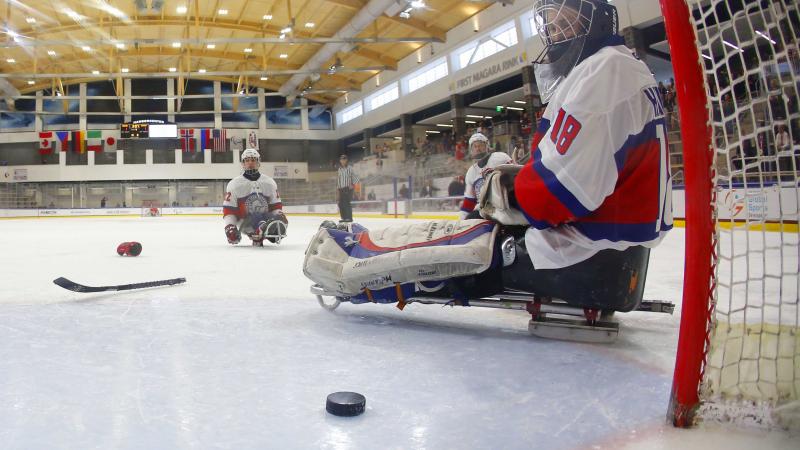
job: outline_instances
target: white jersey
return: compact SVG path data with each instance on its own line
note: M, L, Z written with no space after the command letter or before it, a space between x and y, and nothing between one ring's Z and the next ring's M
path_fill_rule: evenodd
M465 191L460 213L461 219L465 219L469 213L473 211L477 203L477 199L488 175L499 165L512 163L511 157L503 152L493 152L474 163L468 170L465 177Z
M276 182L271 177L261 174L259 178L254 181L247 178L243 175L234 178L228 183L223 204L223 215L229 223L239 222L250 214L263 214L283 207L279 195ZM231 216L235 217L235 221L230 220Z
M615 37L611 43L577 65L561 83L548 105L533 139L531 161L523 167L515 180L515 197L531 225L526 234L526 245L535 269L562 268L584 261L603 249L621 250L636 245L655 247L672 225L671 200L671 182L668 163L663 104L655 80L646 66L621 44L621 38Z

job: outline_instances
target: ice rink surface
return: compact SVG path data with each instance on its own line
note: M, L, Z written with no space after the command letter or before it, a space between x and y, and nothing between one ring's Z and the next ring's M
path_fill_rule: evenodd
M629 313L616 315L622 324L619 340L610 346L542 340L527 334L528 314L517 311L411 305L401 312L392 305L342 305L333 314L321 308L309 291L310 282L301 274L303 251L322 218L290 216L289 237L279 246L251 247L247 238L238 246L227 245L219 217L99 218L0 220L0 449L172 449L176 448L375 449L673 449L797 449L798 437L783 433L712 426L678 431L665 423L680 314ZM675 229L651 255L645 297L680 302L683 274L683 229ZM178 277L188 278L185 285L125 292L82 294L64 290L51 282L60 275L86 285L122 284ZM329 392L354 390L367 396L366 414L355 418L338 418L325 413L325 399ZM119 257L114 250L119 243L134 240L144 244L140 257ZM399 223L387 219L356 220L373 229Z

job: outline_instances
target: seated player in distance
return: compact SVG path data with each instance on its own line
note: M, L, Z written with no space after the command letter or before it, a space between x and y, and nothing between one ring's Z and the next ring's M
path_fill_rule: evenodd
M260 154L254 149L245 149L241 156L243 174L234 178L228 183L223 204L223 217L225 224L225 234L229 243L234 245L240 242L242 234L246 234L251 240L253 246L263 246L264 239L277 244L286 236L288 221L282 210L282 205L277 188L277 183L270 177L259 173L260 161Z
M604 0L535 0L534 13L545 48L533 67L543 102L548 103L532 142L530 160L523 166L498 166L489 176L477 198L481 215L491 221L472 220L413 223L370 232L356 225L349 230L321 229L308 247L303 273L326 290L351 301L397 302L410 295L442 295L465 301L514 289L562 299L577 307L630 311L641 298L649 249L656 246L672 227L671 190L663 107L656 82L646 65L627 48L618 33L616 8ZM522 238L507 229L524 225ZM631 294L635 284L639 296Z
M477 132L470 137L468 145L468 150L471 158L474 162L469 168L465 176L465 187L464 198L461 205L460 214L461 219L481 217L476 210L477 202L477 198L486 179L494 168L502 164L509 164L512 160L505 152L489 152L489 139L480 132Z

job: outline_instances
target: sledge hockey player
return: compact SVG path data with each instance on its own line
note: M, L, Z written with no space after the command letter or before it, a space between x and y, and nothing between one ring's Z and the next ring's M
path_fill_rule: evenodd
M512 160L505 152L489 152L489 141L487 137L480 132L476 132L469 138L468 148L471 159L476 162L469 167L465 176L465 187L464 198L461 205L460 214L460 219L473 218L479 218L480 216L475 210L477 203L477 198L486 179L494 168L502 164L509 164Z
M239 243L241 239L241 234L246 234L251 240L253 246L262 246L265 239L278 245L286 235L288 221L282 210L282 205L277 188L277 183L270 177L259 173L260 161L260 156L257 150L249 148L242 152L241 159L243 174L234 178L228 183L223 204L223 217L225 224L225 234L229 243L234 245Z
M371 231L355 226L349 231L321 229L308 247L303 272L326 291L352 302L401 302L410 296L448 296L465 304L474 299L516 290L564 300L573 307L604 311L631 311L641 299L650 247L655 247L672 227L671 190L663 109L656 82L647 67L625 45L618 33L617 9L604 0L535 0L533 10L545 48L535 62L535 75L543 103L549 103L532 141L532 158L523 166L499 166L490 174L478 197L479 213L492 221L471 220L418 223ZM523 239L505 235L507 226L526 225Z

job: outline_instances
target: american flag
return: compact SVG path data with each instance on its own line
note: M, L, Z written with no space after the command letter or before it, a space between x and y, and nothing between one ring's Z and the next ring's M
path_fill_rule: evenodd
M213 147L213 152L223 152L227 151L227 135L225 129L218 130L214 128L213 133L213 140L214 138Z
M180 136L181 148L183 152L194 152L195 148L194 129L180 129Z

